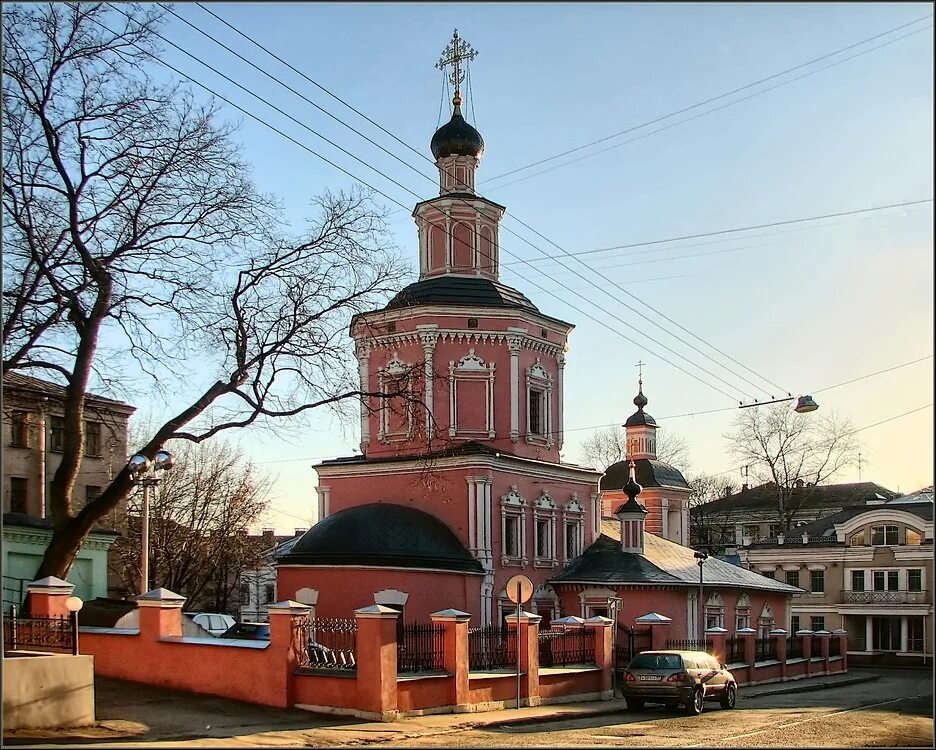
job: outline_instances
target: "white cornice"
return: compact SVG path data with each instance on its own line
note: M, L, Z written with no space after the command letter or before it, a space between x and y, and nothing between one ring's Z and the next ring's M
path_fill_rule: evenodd
M467 305L444 305L421 304L383 310L377 310L356 315L351 324L351 335L354 336L354 329L363 323L358 321L366 321L374 325L381 325L390 322L423 317L437 319L474 317L511 322L521 320L559 335L566 336L574 329L573 325L527 308L496 308ZM479 332L474 328L471 333ZM487 333L505 333L499 331ZM464 331L460 328L451 330Z
M380 463L375 461L351 465L332 465L318 464L313 467L319 475L320 479L349 477L411 474L415 471L468 469L475 470L479 468L505 472L518 471L531 477L572 481L597 485L601 473L587 468L557 464L519 457L507 456L470 455Z

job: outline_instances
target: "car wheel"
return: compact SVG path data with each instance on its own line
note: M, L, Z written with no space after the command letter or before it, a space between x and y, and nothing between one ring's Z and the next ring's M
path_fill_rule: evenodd
M704 694L702 688L696 688L687 704L687 708L691 716L692 715L698 715L702 712L704 704Z
M633 711L641 711L644 707L644 700L636 698L626 698L626 703L628 710Z
M724 694L720 700L720 704L723 709L733 709L736 703L737 693L736 688L732 683L726 686Z

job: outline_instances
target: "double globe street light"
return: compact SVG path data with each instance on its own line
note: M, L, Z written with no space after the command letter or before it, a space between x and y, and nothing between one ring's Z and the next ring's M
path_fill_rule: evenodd
M141 524L141 559L140 588L139 593L143 594L149 591L149 492L151 487L157 487L160 480L156 472L171 469L174 461L172 454L165 450L159 450L153 461L140 454L133 455L128 462L128 466L132 479L141 483L143 492L142 501Z

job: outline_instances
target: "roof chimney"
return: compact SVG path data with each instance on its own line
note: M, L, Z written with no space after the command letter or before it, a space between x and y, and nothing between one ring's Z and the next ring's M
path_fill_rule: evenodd
M305 533L308 529L309 528L301 527L296 527L295 530L295 536L299 536Z

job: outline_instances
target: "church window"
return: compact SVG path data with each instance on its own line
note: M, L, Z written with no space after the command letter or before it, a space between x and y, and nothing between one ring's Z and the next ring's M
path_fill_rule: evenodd
M487 363L475 353L475 349L471 348L466 355L456 362L449 361L449 388L450 416L449 437L467 436L494 438L494 393L495 363Z
M378 438L382 443L394 440L404 440L412 437L414 430L414 396L415 392L414 367L410 364L400 360L398 354L394 353L393 357L382 367L378 369L378 387L381 394L380 401L380 426Z
M556 506L547 491L543 490L534 504L533 512L534 516L534 567L557 567L555 547Z
M532 388L529 392L529 434L537 436L543 436L546 430L544 417L545 415L544 400L545 392Z
M578 498L577 493L573 493L571 498L564 508L564 532L563 537L565 561L568 562L581 554L584 535L584 507Z
M739 607L736 610L736 630L738 630L750 628L750 608L746 607L745 608Z
M510 491L501 498L501 562L503 566L521 566L527 564L526 553L526 536L524 528L526 520L526 502L515 485L512 485Z
M579 553L578 547L579 531L579 524L566 522L565 527L565 557L567 561L575 558Z
M545 443L547 447L553 446L551 400L553 378L544 368L539 358L527 371L527 431L526 442L531 443Z

